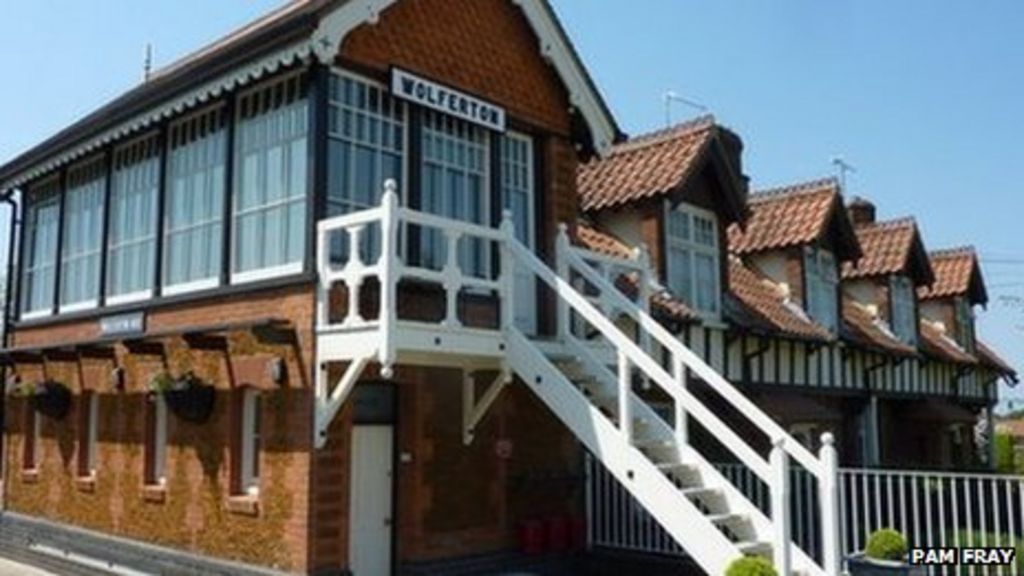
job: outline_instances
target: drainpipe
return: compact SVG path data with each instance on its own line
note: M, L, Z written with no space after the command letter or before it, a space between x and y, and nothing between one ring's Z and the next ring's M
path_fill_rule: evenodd
M20 226L21 222L18 216L18 205L13 198L13 191L7 191L0 200L10 207L9 241L8 248L8 260L6 268L5 293L2 325L3 329L2 348L8 348L11 336L11 302L14 295L12 289L14 264L15 244L18 237L17 230ZM0 515L6 510L6 487L7 475L6 450L7 436L5 416L6 410L6 389L8 370L5 365L0 371L0 378L2 378L3 388L0 398L0 483L4 483L4 490L0 491Z

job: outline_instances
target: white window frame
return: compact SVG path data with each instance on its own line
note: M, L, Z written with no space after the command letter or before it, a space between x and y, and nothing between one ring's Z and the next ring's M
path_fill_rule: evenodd
M901 341L909 345L916 345L918 340L917 333L918 322L917 322L915 289L912 280L905 276L898 275L890 277L890 285L889 289L890 299L890 326L894 335ZM906 320L907 325L901 325L900 319Z
M527 237L524 242L528 246L533 247L536 239L536 193L535 148L536 144L535 139L526 134L510 130L502 135L502 141L515 141L521 144L525 144L527 148L527 157L524 167L527 173L528 182L525 190L514 190L518 192L526 192L527 198L526 229ZM502 167L501 182L501 197L503 210L512 210L508 193L516 188L507 182L508 171L505 166L512 161L505 157L504 148L499 153Z
M53 204L57 210L54 234L55 236L51 259L47 264L31 266L26 265L21 274L19 292L18 290L20 317L25 320L29 320L50 317L53 313L53 304L55 293L59 288L56 284L56 273L60 263L60 248L56 241L60 234L63 219L60 208L61 186L59 176L55 175L29 188L27 195L33 201L26 201L26 210L34 210L30 225L26 220L26 231L23 235L23 239L26 244L31 242L33 253L37 247L35 238L28 235L38 233L37 213L39 205ZM52 289L45 307L31 310L27 309L28 303L25 299L30 297L26 284L29 276L48 270L51 275ZM34 191L45 188L41 194L46 198L40 202ZM38 260L38 255L33 254L33 260Z
M88 471L86 478L95 478L97 473L98 463L97 457L98 451L98 430L99 408L99 399L97 391L90 391L88 395L87 416L87 422L86 445L83 451L86 460L83 467Z
M110 205L106 207L110 212L109 218L108 235L104 248L108 259L105 304L111 306L141 301L151 298L153 294L154 274L160 229L158 220L161 182L162 177L161 168L164 147L160 141L158 133L149 133L117 147L114 151L110 175L111 183ZM152 234L140 236L114 243L115 227L115 209L119 201L127 199L121 197L120 178L127 178L123 192L139 194L140 191L152 193L150 216L152 223ZM145 282L150 287L116 295L112 294L114 269L113 265L115 253L130 247L151 243L149 276ZM151 156L118 166L118 162L121 154L131 154L147 144L154 147ZM138 171L149 163L155 163L155 167L147 167L155 172L152 179L152 187L148 190L141 190L146 182Z
M301 137L306 141L306 151L302 159L307 177L302 181L302 193L267 202L240 210L238 201L244 175L244 157L241 142L241 132L245 121L253 118L243 119L241 107L237 108L234 120L234 149L229 151L228 161L233 163L233 174L231 222L230 257L230 284L244 284L297 274L304 270L309 257L306 239L308 227L316 225L308 220L308 204L313 201L310 193L308 175L311 168L307 161L313 132L307 121L305 134ZM299 261L239 271L240 221L245 216L256 213L265 213L272 209L301 203L303 207L303 224L300 242L302 254ZM265 82L240 94L238 101L275 86L285 85L293 81L297 83L299 90L303 90L304 70L299 70ZM302 101L307 111L304 119L308 120L308 107L314 105L306 93L302 98L286 104L292 106ZM285 224L290 224L286 213L282 217ZM289 141L289 147L297 140ZM281 239L289 237L286 232ZM289 169L294 170L293 164Z
M666 253L664 259L666 271L666 284L674 295L684 300L701 317L712 321L720 319L722 310L721 285L722 264L719 234L720 226L717 215L712 211L688 204L681 203L674 207L667 199L664 204L664 228ZM715 310L702 309L697 302L698 287L697 254L713 257L714 266L714 302ZM681 287L671 285L672 274L670 253L673 249L684 250L689 253L690 278L690 294L683 294ZM685 214L689 219L689 228L690 238L677 238L670 233L670 219L673 213ZM713 226L713 246L697 242L694 237L696 230L696 218L710 221Z
M447 219L464 221L482 226L491 227L491 196L492 192L491 169L492 140L487 129L458 118L428 109L423 109L421 116L423 120L421 127L421 145L417 168L421 174L420 184L421 211L437 215ZM433 212L424 205L426 186L425 173L429 163L443 170L449 169L461 172L465 176L472 174L477 175L482 179L480 212L483 216L483 222L473 222L450 215L454 206L449 206L446 192L442 192L440 213ZM461 139L461 135L453 136L443 129L428 127L428 120L430 116L458 124L468 131L479 131L482 135L482 171L473 171L466 162L462 165L450 162L446 159L428 159L423 142L429 131L439 134L442 138ZM461 275L487 278L491 278L491 251L487 242L476 238L463 237L459 256L457 260ZM472 254L467 248L467 240L482 245L480 269L467 270L463 258L463 254ZM445 243L446 239L441 231L433 228L422 228L421 233L420 257L425 256L427 252L424 246L432 232L437 242ZM443 262L434 262L440 270L448 262L446 257ZM447 255L447 245L437 252Z
M223 202L227 202L227 196L230 192L222 182L222 204L216 218L193 223L171 230L169 225L172 216L171 212L174 190L171 174L173 166L173 156L176 150L197 143L197 139L175 149L171 144L171 129L162 145L166 173L162 174L162 184L165 188L164 195L164 213L161 232L163 249L161 276L162 280L161 295L172 296L220 287L220 271L224 256L224 250L229 249L223 245L223 227L229 224L223 218ZM171 236L190 231L200 227L212 226L220 222L221 234L217 241L221 246L220 258L217 263L215 273L209 277L183 281L173 284L169 283L171 260L170 256L171 246ZM185 116L173 122L172 128L182 126L202 116L218 113L226 114L224 104L216 104ZM223 150L223 170L228 170L228 163L232 161L231 152L228 148L228 127L227 123L218 130ZM210 166L203 168L209 170Z
M834 334L838 333L840 320L839 316L838 289L839 283L838 262L832 252L817 246L806 246L804 250L804 278L805 288L804 292L805 310L813 320ZM819 308L823 302L827 302L830 318L823 318ZM813 273L809 265L813 260L817 273ZM821 270L827 270L826 274L822 274ZM826 300L819 301L820 297Z
M26 408L31 412L32 424L32 430L28 432L32 435L32 448L30 462L22 469L28 472L38 472L40 468L41 456L41 441L42 415L30 407Z
M364 85L393 100L394 104L402 107L400 122L402 133L399 196L402 205L407 205L410 162L410 132L409 127L411 104L396 97L390 92L390 87L380 82L336 66L331 68L331 74L341 80L347 80ZM355 145L373 149L377 157L379 172L381 167L380 163L382 154L395 154L396 150L387 148L381 144L381 137L375 144L354 136L345 136L342 132L334 130L333 124L328 121L328 154L330 154L331 142L348 142ZM380 125L397 123L393 118L348 104L329 93L328 98L329 113L339 113L339 125L345 111L364 116L375 121ZM375 208L379 205L369 205L353 199L339 200L331 197L329 188L326 197L327 213L324 218L331 218L331 206L343 206L343 213ZM339 232L334 234L331 251L340 250L339 258L343 261L348 260L347 239L347 234ZM364 247L372 247L371 234L379 234L379 225L371 225L363 236ZM399 253L405 254L405 233L399 233ZM380 196L385 188L382 180L373 192L375 196ZM351 169L347 176L350 186L354 186L355 171ZM329 171L332 162L338 161L329 155L327 161ZM364 250L361 257L368 257Z
M162 395L157 394L151 400L154 404L154 421L152 453L146 456L152 459L152 480L151 485L163 487L167 484L166 472L167 448L167 405Z
M965 351L969 353L973 353L976 346L975 321L974 311L972 306L966 297L960 296L955 298L954 305L954 309L957 327L955 340L960 347Z
M101 166L101 177L85 180L77 186L67 185L64 194L63 210L60 216L61 224L61 244L59 248L60 284L57 288L58 294L58 313L62 314L90 310L98 307L102 281L100 277L102 266L101 261L106 247L103 243L102 232L106 209L106 190L109 178L106 168L106 158L100 155L81 162L68 169L72 174L77 170L92 170L97 165ZM97 192L89 189L94 186L99 186L98 221L98 236L95 250L83 250L79 247L69 254L69 217L80 215L82 213L72 213L67 209L73 195ZM64 285L68 278L67 266L96 257L96 273L95 297L65 304ZM75 224L80 226L81 222Z
M253 388L246 388L243 393L241 421L241 435L240 488L243 494L253 497L259 496L260 485L259 460L261 455L263 438L262 431L262 411L263 405L261 391Z

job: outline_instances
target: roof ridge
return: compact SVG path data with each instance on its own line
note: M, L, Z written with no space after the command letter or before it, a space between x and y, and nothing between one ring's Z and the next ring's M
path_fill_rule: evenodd
M928 254L930 258L944 258L967 255L976 257L977 255L974 245L965 245L961 246L941 249L931 250Z
M910 216L864 224L855 228L858 233L863 231L868 232L872 232L883 231L910 226L916 227L916 219Z
M655 145L671 141L683 136L692 134L698 131L708 129L717 125L715 118L711 113L679 123L670 127L638 135L614 146L611 153L629 152Z
M840 185L838 180L834 177L827 177L814 180L807 181L795 184L764 189L751 192L748 198L750 202L765 202L794 196L814 194L826 191L838 193Z

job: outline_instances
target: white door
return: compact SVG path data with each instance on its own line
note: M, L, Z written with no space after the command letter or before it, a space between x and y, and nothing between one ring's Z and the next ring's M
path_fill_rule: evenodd
M532 251L535 245L535 181L533 140L528 137L514 133L510 133L502 139L502 192L504 208L511 211L517 239ZM515 312L515 325L527 335L537 335L537 325L536 278L531 272L527 272L520 267L516 271L514 286Z
M391 574L392 518L393 427L389 425L355 425L352 434L350 516L350 569L354 576L386 576Z

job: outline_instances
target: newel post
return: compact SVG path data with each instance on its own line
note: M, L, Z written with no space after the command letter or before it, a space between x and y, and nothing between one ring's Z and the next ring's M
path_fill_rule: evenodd
M567 226L564 222L559 224L555 245L556 267L556 272L566 283L571 284L568 256L571 246ZM558 334L561 341L566 342L571 334L570 317L570 310L563 298L556 298Z
M790 465L789 456L785 449L785 438L778 438L774 442L769 458L771 473L771 518L774 529L773 539L774 563L776 570L779 574L791 574L791 526L790 503Z
M838 460L838 453L836 448L833 433L825 432L821 437L821 448L819 453L823 474L819 481L823 561L825 571L829 574L841 574L840 525L839 479Z
M379 316L381 341L378 356L382 376L387 379L392 378L395 359L395 329L397 313L397 298L398 258L397 253L399 202L397 183L393 178L385 181L382 199L382 209L381 230L382 238L379 265L380 295L380 309Z
M507 209L502 211L502 220L500 226L502 237L500 256L501 260L501 276L500 281L502 294L500 295L501 307L500 315L502 328L507 329L513 327L515 323L515 303L514 299L515 277L515 264L512 249L512 243L517 241L515 235L515 228L511 211Z

